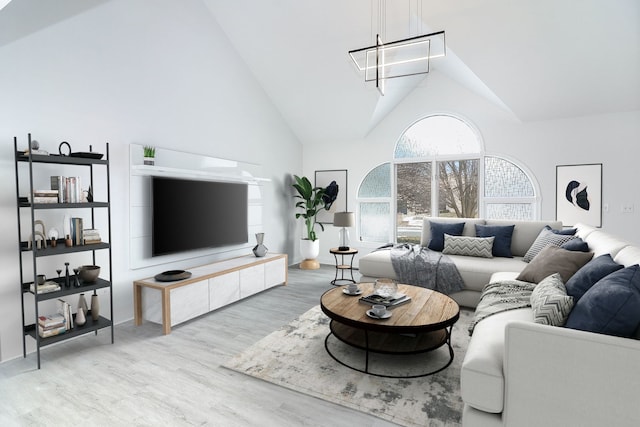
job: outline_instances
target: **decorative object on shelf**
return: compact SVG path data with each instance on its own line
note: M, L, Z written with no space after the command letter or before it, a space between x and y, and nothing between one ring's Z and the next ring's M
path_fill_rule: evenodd
M382 297L391 297L395 295L398 291L397 281L387 278L380 278L375 280L374 287L374 293Z
M355 214L352 212L338 212L334 214L334 218L333 225L336 227L342 227L339 232L339 245L338 249L341 251L349 251L350 238L348 228L355 226Z
M91 186L89 186L87 193L86 200L87 198L87 202L91 202L90 203L94 201L93 195L93 191Z
M445 30L389 42L383 42L384 35L379 33L386 31L386 0L378 0L378 33L376 37L375 45L353 50L348 52L359 71L364 71L365 81L374 81L381 95L385 94L385 80L395 78L429 73L430 58L446 56ZM418 2L418 12L416 18L416 28L418 34L422 32L422 9L421 2ZM374 13L372 9L372 28Z
M52 248L57 246L57 239L59 238L59 234L58 230L54 227L52 227L48 232L47 236L50 240L50 244Z
M94 265L83 265L77 268L80 280L86 283L92 283L97 280L100 273L100 266Z
M70 288L71 286L70 274L69 269L69 262L65 262L65 288Z
M144 165L154 165L155 151L155 147L149 146L143 146Z
M301 250L304 261L300 264L300 268L305 269L319 269L319 263L316 259L319 253L319 244L315 230L315 224L319 225L322 231L324 231L324 227L322 223L316 222L316 216L321 210L329 209L337 197L339 188L335 182L331 183L327 188L331 187L328 194L327 189L320 187L313 187L307 177L300 177L294 175L295 182L291 185L296 189L297 193L294 197L300 199L295 206L303 211L295 214L295 218L305 218L306 238L301 239Z
M38 249L47 248L46 228L42 220L34 220L34 230L39 224L42 228L42 231L39 230L35 230L35 234L29 236L28 247L29 249L33 248ZM39 236L42 240L37 240Z
M75 318L75 324L78 326L83 326L86 322L85 310L83 308L79 307L78 306L77 312Z
M98 295L94 293L91 297L91 316L93 321L97 321L99 318L100 309L99 304Z
M59 144L58 151L60 156L70 156L72 150L70 145L67 141L63 141Z
M79 295L78 302L78 312L80 309L84 310L84 313L87 314L88 312L88 305L84 293L82 293Z
M36 284L40 286L45 284L46 280L46 275L42 274L38 274L36 278Z
M63 218L63 226L62 231L63 229L63 235L66 238L71 235L71 219L70 215L66 214L65 214Z
M67 234L65 240L65 246L67 247L71 247L73 246L73 242L69 234Z
M268 248L263 244L264 238L264 233L256 233L255 235L257 244L252 250L255 256L258 257L263 257L267 254L268 250Z
M76 268L72 270L74 271L74 272L73 285L73 286L78 288L81 287L81 286L78 274L79 270Z

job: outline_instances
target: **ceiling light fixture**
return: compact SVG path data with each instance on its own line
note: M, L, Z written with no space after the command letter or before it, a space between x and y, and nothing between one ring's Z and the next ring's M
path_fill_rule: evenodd
M430 59L446 55L445 31L436 32L384 43L380 34L376 35L376 45L353 50L348 52L359 71L364 71L366 82L375 81L378 89L384 96L384 81L389 79L430 73ZM379 27L383 27L384 24L379 23ZM420 17L416 18L421 21Z

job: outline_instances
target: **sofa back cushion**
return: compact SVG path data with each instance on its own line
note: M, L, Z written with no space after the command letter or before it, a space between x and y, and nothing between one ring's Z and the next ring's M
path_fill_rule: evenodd
M629 245L629 243L619 239L601 230L597 230L590 233L583 239L588 244L590 249L594 252L595 257L608 253L614 258L620 250Z
M558 221L522 221L500 220L488 220L485 221L486 225L515 225L512 236L511 247L511 252L513 256L523 257L536 239L541 231L545 226L549 226L554 229L562 229L562 222Z
M511 245L513 232L515 225L486 225L476 224L475 227L477 236L483 238L494 236L495 238L492 249L492 253L494 256L512 258Z
M428 217L423 220L421 239L421 245L427 247L428 247L431 240L431 228L430 223L431 221L441 223L457 223L464 222L465 224L461 235L464 236L475 237L475 224L484 224L486 220L475 218L458 218L436 217Z

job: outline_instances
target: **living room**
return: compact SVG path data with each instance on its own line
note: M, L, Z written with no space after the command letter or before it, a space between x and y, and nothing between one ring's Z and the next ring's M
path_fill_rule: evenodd
M77 151L101 150L106 141L110 144L111 173L114 323L132 322L134 312L132 282L163 270L182 269L250 252L251 240L244 251L217 251L206 256L142 268L132 268L129 243L130 145L137 144L258 165L260 176L270 180L262 186L264 241L271 252L287 254L291 266L301 261L298 247L303 225L294 218L292 174L312 177L317 170L348 170L347 207L356 210L359 185L370 170L392 159L394 146L405 129L418 120L434 113L449 113L468 121L481 134L484 152L509 159L524 168L538 184L540 203L537 219L555 219L556 166L602 163L602 229L640 245L635 184L640 176L636 160L640 155L640 62L638 44L640 21L637 2L630 0L549 3L493 1L481 4L470 0L452 3L422 1L422 20L431 30L446 30L448 51L446 67L433 60L431 73L421 79L396 79L383 97L352 65L346 51L370 45L376 31L371 1L317 3L196 0L181 1L67 0L46 4L33 0L13 0L0 10L0 128L4 185L0 190L4 239L0 245L0 266L6 274L0 285L0 311L5 315L0 331L0 362L22 358L16 239L16 205L13 136L24 149L28 132L49 152L57 152L59 143L67 140ZM393 19L396 2L387 4L389 40L407 37L412 2L401 2ZM320 263L334 264L329 250L338 240L338 230L330 226L321 234ZM351 230L361 255L373 250L377 244L357 241L356 228Z

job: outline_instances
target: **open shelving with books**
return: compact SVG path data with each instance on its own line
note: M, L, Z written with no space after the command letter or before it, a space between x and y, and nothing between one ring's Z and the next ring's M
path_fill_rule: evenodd
M19 256L23 347L23 355L27 358L27 340L34 339L38 368L42 367L40 348L56 343L104 329L110 327L110 340L114 343L113 314L110 189L109 184L109 144L105 143L105 153L86 152L55 155L35 150L29 133L25 150L18 149L18 138L14 137ZM92 298L92 309L74 310L68 302L78 296L78 307L86 292ZM96 278L83 275L83 268L93 268L98 260L102 261ZM44 223L56 223L64 214L62 236L54 226L47 233ZM59 319L63 315L65 324L43 323L43 319ZM72 172L74 177L58 176L54 174ZM50 313L55 302L59 311ZM102 303L104 308L100 309L99 298L106 298ZM88 189L83 191L80 177ZM54 268L58 278L51 272ZM52 188L42 190L46 185Z

